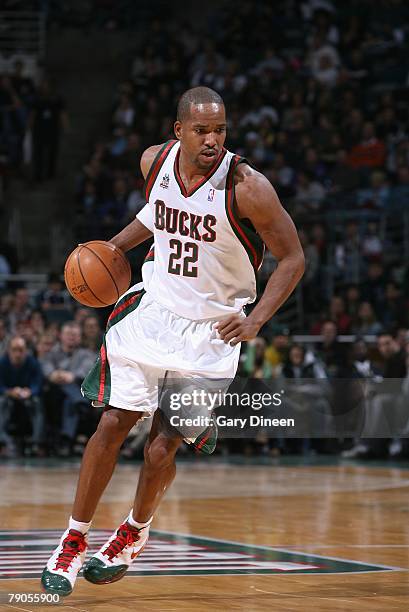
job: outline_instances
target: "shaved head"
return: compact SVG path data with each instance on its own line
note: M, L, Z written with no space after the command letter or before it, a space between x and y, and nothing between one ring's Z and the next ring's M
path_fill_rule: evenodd
M204 104L214 104L224 106L223 100L217 92L207 87L195 87L184 92L179 101L177 109L177 120L181 122L190 118L192 105L194 106Z

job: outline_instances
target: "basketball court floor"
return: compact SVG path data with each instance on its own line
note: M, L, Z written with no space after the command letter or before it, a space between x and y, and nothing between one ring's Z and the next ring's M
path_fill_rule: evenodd
M306 463L297 458L253 462L204 458L180 461L176 480L156 516L150 542L127 576L116 584L101 586L91 585L80 576L74 594L57 605L9 601L9 593L40 593L39 578L46 559L66 526L79 466L71 463L7 462L1 464L0 539L0 611L34 611L56 609L80 612L229 610L291 612L383 611L409 611L409 464L360 464L321 459ZM139 468L137 464L120 464L98 508L92 531L91 550L97 548L129 512Z

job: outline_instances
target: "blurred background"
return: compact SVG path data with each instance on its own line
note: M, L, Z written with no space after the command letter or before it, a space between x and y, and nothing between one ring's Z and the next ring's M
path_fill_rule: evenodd
M99 416L80 396L79 384L97 355L109 309L89 310L72 301L63 286L62 273L65 258L78 242L110 238L144 206L139 159L145 147L171 139L177 99L189 87L206 84L224 97L228 115L227 148L245 157L269 178L298 227L307 262L305 278L283 308L262 330L258 339L243 346L239 374L259 378L360 378L372 385L385 378L401 379L400 401L409 406L409 4L403 0L346 0L208 1L197 6L182 2L114 0L2 0L0 14L0 454L4 459L22 456L80 456ZM226 455L340 454L345 458L408 457L405 441L400 439L271 440L266 433L253 440L221 441L217 452ZM146 429L132 432L122 452L124 459L139 458ZM148 247L143 245L129 254L136 283ZM267 253L259 278L261 292L276 263ZM373 405L387 407L393 399L384 396Z

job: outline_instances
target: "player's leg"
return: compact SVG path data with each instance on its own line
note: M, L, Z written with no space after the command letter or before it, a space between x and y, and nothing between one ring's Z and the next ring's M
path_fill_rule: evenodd
M171 484L176 474L175 457L177 450L183 441L183 437L170 427L159 409L154 416L150 434L144 450L144 463L141 470L133 508L130 514L102 547L84 566L84 578L96 584L104 584L114 582L122 578L133 560L143 551L149 536L149 529L152 518L164 494Z
M144 449L144 461L140 474L132 512L133 519L139 523L145 523L151 519L164 494L173 481L176 474L175 454L183 441L183 436L178 434L176 430L169 426L161 411L157 410L154 416L152 427L149 437Z
M69 595L72 591L77 575L85 560L87 544L87 535L97 504L111 477L117 460L120 448L130 430L143 414L139 412L107 407L102 414L97 430L88 443L83 457L72 514L68 526L42 574L42 588L48 592L57 593L63 596Z
M144 413L114 408L107 406L103 413L97 429L87 444L82 461L75 499L72 512L72 518L76 521L87 523L91 521L100 498L110 480L118 458L119 451L130 430Z

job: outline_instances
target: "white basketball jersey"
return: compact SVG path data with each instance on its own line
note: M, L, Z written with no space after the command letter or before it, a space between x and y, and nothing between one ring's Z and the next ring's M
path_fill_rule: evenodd
M145 289L155 300L179 316L194 320L215 319L241 311L244 305L256 299L256 273L261 264L264 250L264 245L250 222L239 218L234 193L234 174L237 167L244 159L224 149L213 167L197 184L187 191L179 174L180 142L173 140L165 143L155 158L145 182L146 205L136 216L154 235L153 274L144 276ZM153 259L151 250L147 260Z

